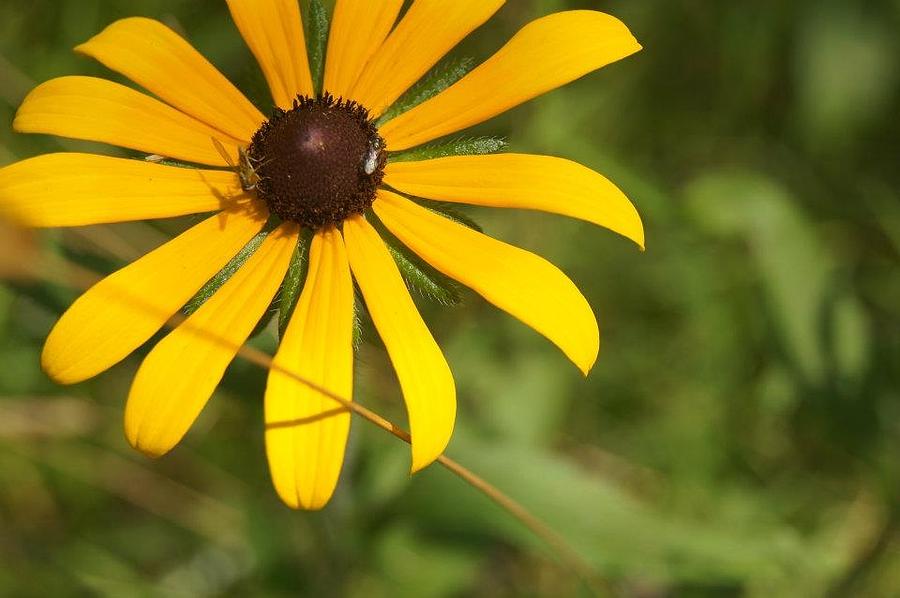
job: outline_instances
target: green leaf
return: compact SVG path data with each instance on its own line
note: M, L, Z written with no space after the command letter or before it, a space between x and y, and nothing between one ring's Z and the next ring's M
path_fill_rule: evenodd
M425 298L445 306L458 305L462 300L462 287L455 281L437 271L408 249L381 223L377 216L370 212L367 216L369 220L379 233L387 246L395 261L408 288Z
M184 316L190 316L195 312L221 288L240 268L260 246L274 227L268 224L264 230L259 233L246 244L235 257L230 260L213 278L209 280L181 310Z
M723 171L705 173L685 189L689 207L692 211L694 222L719 235L744 237L755 263L759 278L780 337L791 360L808 381L818 385L824 381L827 367L821 328L827 290L836 271L836 260L828 245L824 243L806 214L798 207L799 203L781 183L762 174L752 172Z
M850 293L846 291L837 298L831 309L830 321L833 357L837 372L847 379L856 380L862 376L867 366L871 362L870 355L870 349L872 345L871 332L871 326L865 309L859 300Z
M391 153L388 158L389 162L401 162L425 160L462 155L483 155L504 152L508 147L508 143L505 139L497 137L476 137L474 138L460 138L436 144L429 145L397 153Z
M468 57L445 59L431 70L422 80L403 95L379 118L378 123L381 124L393 119L442 92L461 79L474 67L475 59Z
M322 90L325 60L330 27L328 11L321 0L309 0L309 6L306 33L310 67L314 88L316 95L321 94Z
M279 338L283 336L295 308L306 279L308 269L309 255L312 233L310 229L304 229L300 236L287 273L282 284L278 298L279 324L278 322Z

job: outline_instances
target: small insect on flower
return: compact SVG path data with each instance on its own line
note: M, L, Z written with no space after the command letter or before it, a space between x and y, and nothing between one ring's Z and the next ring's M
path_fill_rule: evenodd
M378 167L379 160L383 146L383 141L379 138L375 138L370 142L369 147L363 167L366 175L370 175L374 174Z
M260 177L256 172L246 147L242 146L238 147L239 162L236 164L231 156L221 142L217 139L211 138L212 141L217 150L229 166L236 171L240 179L242 188L246 192L254 191L260 181Z

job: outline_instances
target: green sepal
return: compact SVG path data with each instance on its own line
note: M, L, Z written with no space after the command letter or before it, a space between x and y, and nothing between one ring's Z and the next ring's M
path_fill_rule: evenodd
M353 333L352 342L354 352L358 352L361 346L363 335L363 313L365 310L365 306L363 301L358 292L354 291Z
M319 96L322 92L324 69L330 26L328 11L321 0L308 0L309 9L304 13L309 15L306 21L306 36L309 61L311 73L315 94Z
M168 159L156 160L147 160L149 159L138 157L134 157L133 160L147 163L180 168L196 170L200 168L199 166L184 163Z
M426 160L463 155L483 155L504 152L508 147L508 142L503 137L487 137L459 138L444 142L420 147L400 152L389 154L388 162L402 162Z
M431 211L439 214L457 223L481 233L483 233L483 228L472 218L460 210L458 204L413 197L406 198Z
M462 300L462 286L458 283L433 268L411 251L384 226L371 210L366 217L385 242L408 288L423 297L445 306L458 305Z
M469 73L475 64L475 59L468 57L443 60L436 66L418 83L400 97L378 120L379 125L389 121L437 95L448 88Z
M278 225L270 220L262 231L255 236L214 276L207 282L181 310L183 315L190 316L195 312L221 288L240 268L260 246L269 234Z
M305 283L309 264L309 253L312 236L312 230L304 228L300 236L277 298L279 317L278 323L279 339L283 337Z
M389 249L408 287L426 298L445 306L458 305L462 300L460 287L445 276L427 267L419 260L412 259L410 254L390 244Z
M253 338L262 333L269 325L273 319L275 314L278 310L278 305L277 300L273 300L270 304L257 324L254 328L249 337L249 338Z

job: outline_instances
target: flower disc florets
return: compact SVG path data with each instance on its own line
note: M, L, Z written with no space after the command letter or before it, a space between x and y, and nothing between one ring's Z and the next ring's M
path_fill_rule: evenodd
M296 222L313 229L339 224L349 216L364 213L374 201L376 190L383 178L386 159L385 145L366 109L355 102L336 99L329 94L316 98L298 96L290 110L277 109L271 118L256 132L248 149L250 163L260 179L255 188L257 195L266 202L270 210L283 220Z

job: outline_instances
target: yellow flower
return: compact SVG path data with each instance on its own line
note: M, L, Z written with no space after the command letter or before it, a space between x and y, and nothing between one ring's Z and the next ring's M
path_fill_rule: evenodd
M274 360L280 367L348 399L352 396L354 278L396 371L407 408L412 437L412 471L426 467L444 451L453 430L456 406L454 381L444 357L414 305L390 251L370 221L375 219L424 261L545 335L587 375L598 354L599 334L593 311L572 282L551 263L455 222L405 197L552 212L600 224L643 245L642 221L629 201L609 180L576 163L553 157L512 154L462 155L414 161L392 160L398 153L470 127L641 49L626 27L610 15L582 10L553 14L530 23L485 62L436 95L386 121L378 120L452 48L502 7L504 0L416 0L400 19L403 0L337 0L330 28L322 88L327 94L316 96L298 0L227 0L234 22L263 70L277 108L269 120L184 39L159 22L144 18L124 18L76 49L144 88L149 94L95 77L62 77L40 85L26 98L15 119L15 130L101 142L207 168L189 168L72 152L40 156L0 169L0 216L35 227L74 226L217 213L87 290L60 319L47 339L41 363L55 381L66 384L81 382L113 366L147 341L252 240L252 255L215 294L153 348L138 371L128 398L124 425L130 444L148 455L163 455L181 440L280 289L304 228L313 230L306 280ZM265 392L266 445L273 482L283 501L295 508L320 509L333 493L342 464L351 415L326 396L273 368Z

